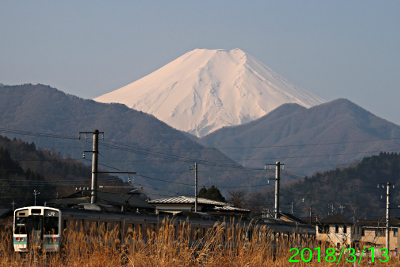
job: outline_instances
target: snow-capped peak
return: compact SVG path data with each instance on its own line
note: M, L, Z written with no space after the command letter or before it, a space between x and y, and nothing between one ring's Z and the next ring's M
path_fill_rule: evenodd
M131 108L151 114L173 127L200 137L204 136L222 127L242 124L261 117L277 107L285 103L297 103L308 108L326 101L306 91L295 86L262 63L240 49L226 50L220 49L214 50L196 49L187 53L152 73L128 85L94 99L96 101L108 103L122 103Z

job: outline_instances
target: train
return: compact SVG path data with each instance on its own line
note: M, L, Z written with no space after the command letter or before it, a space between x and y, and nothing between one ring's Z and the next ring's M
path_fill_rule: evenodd
M223 221L210 218L201 218L198 213L196 217L188 216L174 216L159 214L123 213L98 211L94 210L57 208L42 206L29 206L14 210L13 237L13 241L14 251L20 253L28 252L33 246L44 252L59 252L66 230L81 231L88 234L92 229L103 229L106 231L115 231L116 237L123 243L132 242L131 236L133 232L137 232L147 233L148 231L155 232L164 224L166 220L177 226L184 223L190 227L191 234L190 235L191 242L195 243L206 235L207 231ZM250 240L253 227L265 227L274 238L285 236L294 236L300 240L309 238L315 236L315 228L307 225L298 225L283 223L277 224L260 221L254 222L239 221L235 222L224 222L227 230L230 227L241 228L244 239Z

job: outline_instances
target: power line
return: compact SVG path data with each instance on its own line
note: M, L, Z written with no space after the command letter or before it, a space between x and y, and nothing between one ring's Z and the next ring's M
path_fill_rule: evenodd
M135 147L115 142L108 141L115 146L109 145L109 148L124 150L124 148L119 146L126 146L125 150L137 153L160 158L167 160L167 159L175 161L191 162L201 162L203 164L218 167L224 167L243 168L243 166L230 164L216 164L214 159L212 162L205 160L199 160L162 153L157 153L157 151L170 150L172 149L147 149ZM372 142L398 140L400 137L396 137L392 138L372 139L343 142L321 143L316 143L284 145L259 146L255 147L248 146L240 147L214 147L217 149L246 149L250 148L255 149L263 148L288 147L311 146L326 145L334 145L352 143ZM4 128L0 128L0 131L29 136L40 137L63 139L70 140L76 140L75 137L33 132ZM364 154L378 151L360 151L362 152L357 152L322 155L312 155L288 157L279 157L279 159L299 158L310 157L318 157L333 156L355 154ZM213 148L202 147L200 146L195 148L184 148L174 149L174 151L185 150L192 150L215 149ZM277 159L277 157L273 158L264 158L259 160ZM242 160L258 160L256 159L239 159ZM399 151L397 150L388 150L391 151ZM302 166L297 168L303 168Z

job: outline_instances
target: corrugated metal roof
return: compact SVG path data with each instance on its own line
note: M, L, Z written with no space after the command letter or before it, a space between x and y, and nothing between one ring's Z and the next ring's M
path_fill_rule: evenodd
M180 197L164 198L160 199L152 200L147 203L151 204L194 204L195 202L195 197L194 197L178 196ZM203 198L198 198L198 204L206 205L223 206L232 206L232 205L228 203L211 200Z
M128 206L132 208L137 208L152 209L156 208L154 206L149 204L145 201L136 197L135 194L106 192L98 191L97 194L97 204L105 204L119 206ZM82 192L78 192L65 198L57 199L47 202L50 204L54 203L59 205L64 204L72 205L76 204L85 203L90 203L90 192L84 192L82 196Z
M287 213L283 212L279 212L279 215L282 216L283 216L289 219L294 222L296 222L302 224L308 224L305 221L297 217L292 214Z
M245 212L249 212L251 211L247 209L239 208L231 206L224 206L222 207L214 207L214 210L219 211L234 211Z
M145 208L149 209L156 208L152 205L151 205L145 201L136 197L135 198L135 194L120 193L104 192L98 191L97 193L97 197L102 200L109 203L113 203L117 205L124 205L128 204L130 207L141 208Z

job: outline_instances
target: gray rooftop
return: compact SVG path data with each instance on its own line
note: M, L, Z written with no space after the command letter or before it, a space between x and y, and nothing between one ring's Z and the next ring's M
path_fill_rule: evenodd
M120 206L128 206L132 208L150 209L154 209L155 207L149 204L145 201L137 197L137 194L123 193L106 192L98 191L97 194L97 204ZM75 205L83 203L90 203L90 192L78 192L64 198L56 199L49 202L50 204L61 205Z
M152 200L147 203L152 204L195 204L195 197L179 196L180 197L175 197L158 199ZM198 204L206 205L223 206L234 206L228 203L211 200L204 198L198 198Z

